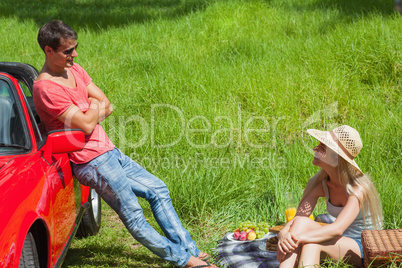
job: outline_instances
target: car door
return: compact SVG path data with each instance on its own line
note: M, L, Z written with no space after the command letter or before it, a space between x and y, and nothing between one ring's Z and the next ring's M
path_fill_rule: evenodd
M75 223L76 214L74 192L74 184L71 172L70 162L66 154L58 154L52 156L52 163L48 163L46 174L47 174L47 179L50 186L50 192L52 192L51 198L54 223L53 231L54 241L52 250L55 261L59 258L72 231Z
M42 204L49 204L51 217L51 225L50 232L51 240L52 262L56 263L60 256L74 228L77 215L76 208L74 183L68 154L65 153L61 154L53 154L51 158L46 159L42 157L36 165L39 165L45 177L45 184L43 189ZM38 150L44 145L46 138L46 131L44 127L40 125L40 119L36 113L32 98L32 85L22 80L19 80L18 87L21 100L25 105L25 117L28 122L29 128L35 149Z

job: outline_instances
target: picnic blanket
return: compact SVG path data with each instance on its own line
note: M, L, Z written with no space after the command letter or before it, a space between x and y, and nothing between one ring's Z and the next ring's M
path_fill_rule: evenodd
M217 247L214 249L216 264L223 267L232 268L275 268L279 267L279 263L276 258L277 254L273 251L266 251L266 240L270 237L265 237L262 239L251 241L239 241L230 239L231 233L227 233L223 239L219 241Z

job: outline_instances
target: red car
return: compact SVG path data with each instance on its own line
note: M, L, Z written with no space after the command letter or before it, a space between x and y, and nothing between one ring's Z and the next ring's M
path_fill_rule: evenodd
M79 184L73 176L69 159L67 153L82 149L84 144L84 133L79 130L64 130L45 133L32 101L32 84L38 73L35 68L27 64L0 62L0 214L0 267L59 267L62 263L72 240L76 234L82 236L94 235L99 231L101 219L101 200L94 190Z

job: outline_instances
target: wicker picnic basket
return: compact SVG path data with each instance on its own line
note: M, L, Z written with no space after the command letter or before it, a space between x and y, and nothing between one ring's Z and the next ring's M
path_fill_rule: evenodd
M393 267L399 267L402 263L402 229L397 230L391 229L393 230L363 230L362 235L362 241L364 257L364 267L388 267L392 265L396 265Z

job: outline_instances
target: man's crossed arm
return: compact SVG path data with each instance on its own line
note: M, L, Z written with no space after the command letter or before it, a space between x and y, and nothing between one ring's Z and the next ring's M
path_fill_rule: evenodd
M62 114L57 118L61 121L66 125L72 128L77 128L82 130L87 135L91 134L94 129L98 123L104 120L112 113L113 109L108 99L101 89L99 89L92 81L87 87L90 104L89 109L84 113L75 105L73 104Z

